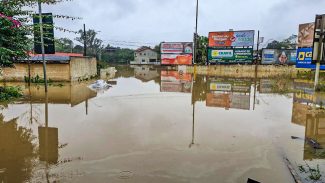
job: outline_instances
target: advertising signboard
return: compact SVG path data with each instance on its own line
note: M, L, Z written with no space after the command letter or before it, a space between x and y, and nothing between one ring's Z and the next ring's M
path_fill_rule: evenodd
M298 48L297 53L297 57L296 68L316 69L316 65L314 64L313 63L313 48ZM325 70L325 65L321 65L320 68L321 70Z
M292 49L290 50L286 50L268 49L263 49L262 56L262 64L266 64L264 65L271 64L279 64L292 65L296 64L297 50Z
M168 43L161 43L161 64L164 65L190 65L192 64L193 56L193 43L191 42L170 42Z
M192 83L192 75L190 74L184 73L180 73L177 71L161 71L161 92L174 92L191 93Z
M312 47L313 45L314 35L315 27L315 23L308 23L304 24L300 24L299 26L298 43L298 47L302 48L305 47Z
M229 49L225 49L209 48L208 51L208 60L210 64L228 64L247 63L252 63L253 59L253 49L251 48L241 48Z
M210 32L209 35L209 47L250 47L254 46L254 35L255 31L253 30L249 30L247 31L238 31L218 32Z
M54 34L53 17L52 13L43 13L42 16L43 29L44 37L43 39L44 43L44 48L45 54L55 54L55 49ZM39 16L38 14L34 14L33 16L34 30L34 52L37 54L42 54L41 35L40 36Z
M192 64L193 56L192 54L162 54L161 57L161 64L164 65L190 65Z

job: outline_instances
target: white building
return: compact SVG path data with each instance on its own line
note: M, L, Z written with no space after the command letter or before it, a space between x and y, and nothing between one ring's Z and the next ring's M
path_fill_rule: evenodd
M158 57L158 53L157 53L149 47L142 47L136 50L135 51L135 61L131 62L131 64L142 64L146 65L153 64L151 65L159 64Z

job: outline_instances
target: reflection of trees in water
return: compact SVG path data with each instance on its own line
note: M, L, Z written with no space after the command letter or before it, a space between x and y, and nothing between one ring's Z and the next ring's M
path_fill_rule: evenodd
M2 114L0 114L0 169L4 170L0 175L0 182L25 182L29 180L31 176L33 167L33 162L37 155L36 150L36 146L32 142L34 139L31 130L22 127L18 127L17 123L17 119L5 122Z
M198 75L197 77L196 75L195 82L193 84L193 101L192 101L193 103L199 101L204 101L206 100L207 84L206 80L206 76Z

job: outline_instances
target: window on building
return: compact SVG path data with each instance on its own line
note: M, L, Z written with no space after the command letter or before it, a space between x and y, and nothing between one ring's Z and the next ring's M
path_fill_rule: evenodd
M142 59L142 62L145 62L145 59Z

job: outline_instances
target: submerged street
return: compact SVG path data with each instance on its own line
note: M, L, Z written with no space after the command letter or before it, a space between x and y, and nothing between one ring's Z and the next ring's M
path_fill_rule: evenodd
M312 147L305 138L315 139L321 145L325 145L324 136L324 113L317 109L325 103L325 95L313 92L313 83L301 79L281 77L261 78L218 77L214 76L187 74L168 67L124 66L117 68L117 74L108 81L116 81L116 85L106 90L94 91L86 87L92 82L57 85L50 85L48 97L45 97L43 85L29 85L22 83L6 83L6 85L18 85L23 89L24 98L15 102L3 105L0 112L0 182L62 182L173 182L177 183L188 182L245 182L250 178L264 183L281 182L294 182L287 165L286 158L296 167L307 163L313 167L319 165L321 170L325 170L324 161L324 151Z

